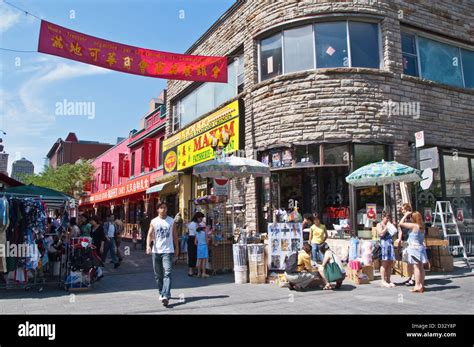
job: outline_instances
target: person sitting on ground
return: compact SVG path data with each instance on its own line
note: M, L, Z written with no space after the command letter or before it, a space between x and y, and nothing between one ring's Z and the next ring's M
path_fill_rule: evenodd
M311 262L311 254L312 246L306 241L303 246L303 250L299 251L297 255L297 264L296 269L285 268L285 276L289 283L289 290L304 291L308 288L319 284L319 280L318 276L313 273L317 270L313 268ZM291 255L289 260L291 261Z
M330 283L327 279L324 272L326 266L331 262L335 262L339 267L343 275L341 279L336 281L335 289L339 289L342 285L342 283L345 277L345 272L342 267L342 265L335 253L331 251L328 244L324 242L324 243L320 245L320 250L323 255L323 259L322 263L318 268L319 273L324 283L324 290L329 290L333 289Z

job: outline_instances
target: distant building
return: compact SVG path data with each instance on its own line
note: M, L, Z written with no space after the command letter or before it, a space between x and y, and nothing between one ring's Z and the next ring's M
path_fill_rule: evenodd
M34 174L34 166L32 162L23 157L23 158L20 159L13 162L12 167L12 171L11 178L12 178L18 181L21 181L21 176L24 175L30 175Z
M8 160L9 153L0 153L0 173L2 173L7 174Z
M97 141L90 141L78 140L76 134L71 132L68 135L64 141L60 137L48 152L47 157L50 166L54 168L67 163L74 164L79 159L92 159L102 154L114 145L106 143L101 143Z

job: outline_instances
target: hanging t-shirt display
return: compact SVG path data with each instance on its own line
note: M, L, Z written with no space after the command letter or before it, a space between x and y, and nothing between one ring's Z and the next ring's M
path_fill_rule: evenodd
M270 270L284 270L285 266L285 258L294 252L301 250L303 244L302 225L301 223L268 223L268 237L271 253L267 263Z

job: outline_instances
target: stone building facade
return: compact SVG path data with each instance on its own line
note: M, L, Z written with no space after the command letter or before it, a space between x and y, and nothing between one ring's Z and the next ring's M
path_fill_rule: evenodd
M468 86L474 63L469 57L474 50L474 3L467 1L357 0L351 1L265 1L250 0L237 2L185 53L190 54L232 56L243 52L244 68L244 88L232 99L240 99L244 106L245 146L246 156L260 160L259 155L274 148L288 148L299 146L348 143L347 169L342 170L344 175L354 169L354 143L379 144L386 146L387 158L414 166L416 162L413 147L415 132L424 130L426 147L438 146L442 166L435 173L435 184L441 190L432 193L435 198L454 198L448 185L454 182L461 186L464 212L465 216L472 218L472 185L462 179L464 173L458 173L449 163L450 169L444 168L443 160L460 155L467 160L471 183L473 174L474 134L474 88ZM335 21L377 23L380 56L378 67L342 66L323 68L313 67L290 73L284 73L262 80L262 40L285 30ZM402 45L402 32L427 38L455 46L463 55L463 86L410 75L405 71L407 64ZM240 184L242 197L245 201L247 223L251 229L262 229L262 218L271 219L261 213L265 208L261 192L269 187L253 178ZM168 111L176 113L175 102L198 86L190 82L168 81ZM417 41L416 54L418 74L429 76L430 71L418 61L427 57L421 55L421 41ZM356 207L357 193L349 187L348 208L361 211L361 206ZM168 116L167 137L179 131L173 125L173 114ZM387 111L387 107L413 105L411 112ZM268 71L276 69L273 60L267 62ZM443 62L440 58L432 60L432 64ZM431 203L420 204L421 209ZM195 118L200 119L213 111ZM355 213L351 212L352 218L358 218ZM400 199L398 191L395 198Z

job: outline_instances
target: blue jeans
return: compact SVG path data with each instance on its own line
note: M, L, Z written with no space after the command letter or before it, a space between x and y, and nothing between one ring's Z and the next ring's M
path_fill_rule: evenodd
M104 249L104 253L102 257L102 261L105 263L107 259L107 257L110 251L111 258L114 264L118 262L116 255L116 247L115 238L110 238L110 240L108 240L105 242Z
M311 243L312 249L312 260L316 262L320 259L321 259L321 263L323 261L323 257L319 249L320 245L321 244Z
M174 253L166 253L160 254L156 253L152 253L153 267L155 279L157 283L160 295L169 299L171 298L171 276L173 257Z

